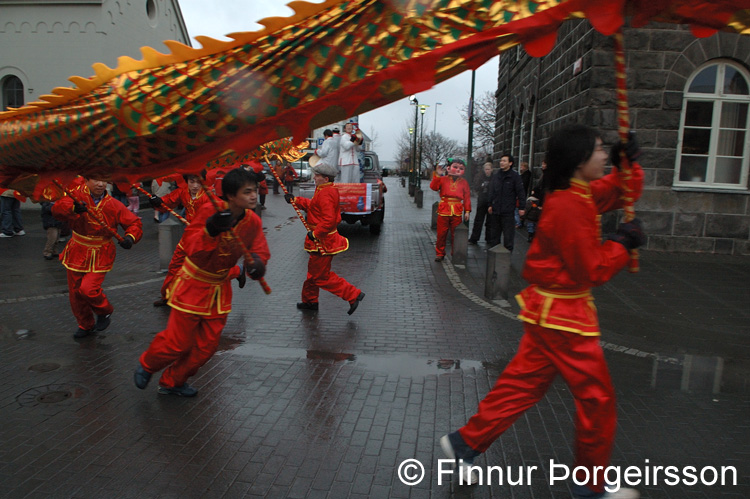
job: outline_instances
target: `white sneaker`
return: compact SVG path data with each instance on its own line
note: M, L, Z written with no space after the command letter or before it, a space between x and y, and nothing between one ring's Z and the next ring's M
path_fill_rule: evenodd
M15 236L13 235L9 235L4 233L0 233L0 238L10 238Z
M14 233L15 236L22 236L26 235L25 229L24 231L23 229Z
M479 477L475 470L470 469L473 463L468 463L464 460L461 460L458 467L459 475L459 484L466 485L476 485L479 481ZM452 466L455 470L456 464L456 456L449 439L449 435L445 435L440 438L440 442L441 448L446 456L447 457L452 460Z
M621 488L615 492L606 492L602 499L640 499L640 493L636 489L628 488Z

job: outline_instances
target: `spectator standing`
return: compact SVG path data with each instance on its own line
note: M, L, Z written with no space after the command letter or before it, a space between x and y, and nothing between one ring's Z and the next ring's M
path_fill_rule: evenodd
M532 188L526 203L526 227L528 235L528 243L533 240L536 230L536 226L541 215L545 195L544 174L547 166L546 161L542 161L542 173Z
M483 165L482 173L475 176L474 183L474 189L477 194L477 204L472 232L467 243L476 245L481 235L483 224L485 227L485 242L489 242L490 234L490 219L487 215L489 204L489 186L493 170L491 161Z
M327 164L335 166L338 171L340 142L341 136L337 132L335 135L331 129L325 129L323 133L324 137L324 141L322 145L315 150L315 154L321 158L319 159L325 159Z
M164 179L160 181L155 179L151 182L151 189L152 195L161 198L167 195L173 190L173 183ZM154 208L154 221L157 223L161 223L169 218L169 212L167 211L161 212Z
M354 127L353 123L347 123L344 128L344 132L341 137L339 152L339 176L336 181L342 183L359 183L360 179L359 153L361 141L353 131Z
M139 211L140 204L139 191L134 187L130 189L129 194L127 198L128 202L128 210L137 216Z
M617 421L614 390L600 341L600 330L590 288L605 284L630 261L629 251L641 245L645 239L638 220L620 225L616 233L601 243L599 218L601 213L624 207L623 194L628 191L636 201L642 192L643 171L634 161L640 152L634 140L613 147L612 156L615 167L619 166L619 151L624 149L633 174L624 180L616 169L610 174L603 176L608 155L597 132L583 125L573 125L560 130L549 139L547 157L550 192L547 197L547 211L539 226L539 235L532 243L525 261L523 277L530 285L517 296L524 330L517 353L499 377L494 387L479 404L477 413L460 429L439 439L441 447L448 458L459 460L459 471L464 483L476 483L478 477L472 469L473 460L482 453L513 424L518 417L542 398L558 374L563 378L575 400L575 482L571 488L575 498L638 499L639 492L624 487L610 494L605 491L605 471L609 465Z
M519 212L519 210L523 210L525 205L525 200L529 195L530 186L532 177L528 162L520 162L519 174L521 177L524 191L524 195L517 205L515 212L515 216L516 228L520 228L523 226L523 222Z
M289 194L293 194L294 181L298 178L298 174L291 164L287 163L284 169L280 178L282 178L286 189Z
M60 231L63 224L52 215L52 207L55 202L43 201L40 203L41 207L41 217L44 228L46 232L46 242L43 251L43 255L46 260L52 260L60 255L56 251L56 245L59 239Z
M501 238L505 248L512 252L514 246L515 226L515 211L518 203L525 203L526 197L520 175L512 168L514 161L512 155L506 154L500 158L500 169L494 172L490 181L489 194L490 234L490 247L500 244ZM525 210L520 210L519 215L523 215Z
M17 198L22 197L17 191L11 190L4 190L0 196L0 218L1 228L0 237L7 238L17 236L22 236L26 235L23 225L20 206L22 202Z

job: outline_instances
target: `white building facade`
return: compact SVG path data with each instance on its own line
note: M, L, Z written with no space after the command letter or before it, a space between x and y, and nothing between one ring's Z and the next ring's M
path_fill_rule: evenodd
M190 40L177 0L0 0L0 110L21 106L37 100L41 95L50 94L54 87L71 87L70 76L91 77L94 73L91 64L102 63L116 68L118 56L128 56L138 60L142 59L140 47L149 46L161 52L169 52L162 42L166 40L174 40L190 46Z

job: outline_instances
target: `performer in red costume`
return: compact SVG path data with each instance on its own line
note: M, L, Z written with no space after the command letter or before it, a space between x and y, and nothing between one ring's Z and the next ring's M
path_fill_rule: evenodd
M181 204L185 209L185 219L190 223L201 206L209 202L208 194L204 192L201 175L183 175L187 185L181 187L162 197L153 196L148 199L154 209L161 212L167 212L167 207L174 209ZM153 302L154 307L167 306L168 290L176 274L182 266L185 256L184 248L181 240L177 245L168 266L168 271L162 286L159 299Z
M611 235L602 244L600 221L601 213L623 207L625 192L636 201L642 192L643 172L635 160L641 154L633 135L626 145L620 143L613 147L611 157L615 167L611 174L603 176L607 155L597 131L582 125L572 125L557 132L549 140L546 161L545 181L548 193L535 237L527 254L523 277L530 285L517 296L525 331L516 354L499 377L494 387L479 404L478 412L460 429L440 439L441 447L449 458L459 460L459 473L463 483L477 483L477 468L470 467L474 458L485 451L522 413L541 399L556 376L561 375L576 400L576 427L575 466L588 469L588 479L579 471L573 489L576 496L582 498L638 498L638 491L624 488L611 492L605 490L604 469L609 465L616 424L615 394L599 340L599 324L590 289L605 283L630 262L629 251L641 245L646 240L638 220L620 224L616 234ZM627 179L618 170L622 149L632 167L632 174Z
M168 304L172 308L166 329L156 335L148 349L142 355L134 376L135 385L143 390L154 373L166 368L159 381L159 393L190 397L197 395L197 390L186 383L187 379L197 373L198 369L208 361L215 352L232 304L231 271L242 254L242 249L230 231L231 227L252 254L253 265L246 261L243 270L252 279L260 279L265 273L265 265L270 256L260 219L253 211L257 203L257 180L252 174L238 168L227 173L222 180L223 199L227 201L225 210L217 213L211 205L203 205L190 225L186 228L182 241L186 256L170 290Z
M77 182L70 192L72 196L65 196L52 206L53 217L68 223L72 231L71 239L60 256L60 260L67 270L69 297L73 313L78 323L78 328L74 334L74 338L83 338L95 332L106 330L110 323L113 307L101 288L106 273L112 269L116 252L112 239L119 225L125 229L125 236L119 244L123 249L129 249L142 238L142 221L121 203L110 196L106 190L107 180L90 177L83 182ZM98 220L107 225L102 226Z
M451 250L453 254L454 230L463 220L468 222L471 210L470 189L468 182L463 177L465 170L465 162L460 159L452 159L450 165L442 170L448 174L440 177L436 171L430 184L430 188L440 193L440 201L437 212L438 216L437 225L436 255L435 262L442 262L446 254L445 250L446 238L450 230L450 236Z
M348 240L338 233L337 227L341 220L339 201L339 193L333 182L338 172L336 168L321 160L312 170L316 189L312 199L297 197L286 193L285 198L288 203L294 202L301 209L307 212L307 223L310 229L305 240L304 248L309 254L307 278L302 287L302 300L296 307L302 310L319 310L318 300L320 287L345 300L351 305L347 314L352 315L364 297L364 293L331 270L333 256L347 250L349 245Z

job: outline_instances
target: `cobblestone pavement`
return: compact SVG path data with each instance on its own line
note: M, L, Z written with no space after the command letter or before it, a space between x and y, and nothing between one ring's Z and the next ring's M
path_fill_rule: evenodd
M37 210L24 210L27 236L0 240L0 422L0 497L310 497L464 497L569 498L568 482L552 479L551 461L560 466L572 464L574 404L565 384L556 381L544 399L520 418L476 463L482 466L497 465L510 474L488 486L464 487L445 474L439 484L439 436L464 424L512 356L523 330L514 309L481 299L484 247L471 248L466 269L435 263L429 208L435 196L427 191L424 208L418 210L395 178L388 178L386 221L380 237L359 226L340 226L352 249L334 259L333 269L368 294L354 315L347 316L348 304L323 291L318 314L295 310L308 259L302 249L304 229L280 196L269 195L263 217L272 256L266 278L274 293L265 296L256 282L235 291L233 307L218 352L190 382L201 391L194 400L157 395L155 379L145 392L134 388L131 377L139 355L166 323L168 310L152 308L164 275L158 273L157 227L149 210L143 211L145 239L128 252L122 250L103 287L116 307L108 331L78 342L71 338L76 326L68 305L64 268L41 257L44 238ZM748 311L750 260L740 258L643 254L641 275L622 275L597 292L607 354L618 397L619 427L612 465L634 466L652 475L637 486L647 498L750 497ZM662 472L654 481L652 466L696 467L699 483L668 485ZM413 458L424 465L425 479L410 488L399 479L399 464ZM701 485L713 479L710 468L736 467L737 485ZM519 291L522 280L514 273L511 291ZM534 471L519 484L518 468ZM515 265L519 266L525 246L519 242Z

